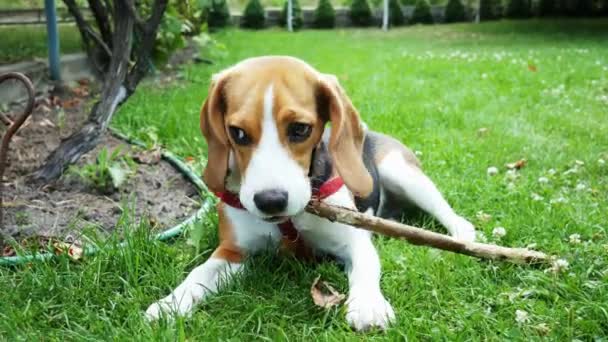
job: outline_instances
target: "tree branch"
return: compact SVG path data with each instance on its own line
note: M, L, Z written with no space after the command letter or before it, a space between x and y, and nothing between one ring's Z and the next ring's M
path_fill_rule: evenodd
M110 18L108 9L104 5L100 0L88 0L89 7L91 10L95 19L103 41L106 46L106 50L109 52L112 45L112 29L110 23L108 19Z
M13 136L23 124L33 111L35 103L35 94L33 86L31 82L27 77L20 73L14 72L4 74L0 75L0 83L1 83L9 79L15 79L23 83L28 94L28 101L23 113L16 118L8 127L2 138L0 149L0 231L4 229L3 222L3 214L4 210L3 205L3 176L7 162L8 150L11 140ZM2 238L2 234L0 234L0 239Z
M145 23L139 15L137 10L132 0L127 0L127 7L129 15L131 15L135 21L136 26L140 28L144 28Z
M511 248L481 243L460 241L449 236L429 231L423 229L368 215L345 208L333 206L317 201L313 201L305 208L308 212L327 219L331 221L335 221L393 237L404 239L413 244L427 246L484 259L503 260L515 263L546 263L550 261L547 255L543 253L523 248Z
M139 32L141 38L137 50L135 60L135 65L127 77L126 84L127 92L132 93L140 81L148 72L150 65L150 59L156 38L156 33L159 26L168 3L168 0L155 0L153 5L151 14L144 24L141 28L142 32ZM127 7L133 7L133 0L125 0L127 3Z

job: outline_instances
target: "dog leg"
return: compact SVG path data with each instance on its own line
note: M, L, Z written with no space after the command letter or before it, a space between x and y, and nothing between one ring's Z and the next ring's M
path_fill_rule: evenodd
M474 241L475 237L475 229L473 225L464 218L456 214L443 197L431 180L419 169L407 163L402 154L398 151L392 151L385 156L378 166L379 175L382 186L385 190L390 192L413 203L426 212L432 215L447 228L448 232L455 238L467 241Z
M209 259L201 265L193 269L183 282L170 294L166 297L151 305L146 311L145 315L148 320L155 320L160 318L163 314L180 316L189 315L192 311L195 305L217 290L220 285L230 280L242 267L240 261L241 257L239 253L226 248L220 245Z
M345 260L349 281L349 296L347 302L347 313L346 318L348 323L357 330L366 330L376 327L384 330L395 318L394 312L390 304L384 297L380 289L380 276L381 270L379 258L375 248L372 243L370 234L357 229L352 233L357 235L352 240L348 247L348 258L351 260Z

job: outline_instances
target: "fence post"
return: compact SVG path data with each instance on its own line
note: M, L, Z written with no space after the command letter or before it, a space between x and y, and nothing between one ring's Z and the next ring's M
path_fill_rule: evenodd
M45 0L45 10L47 30L49 63L50 75L51 80L56 81L61 81L60 67L59 44L59 35L57 25L55 2L54 0Z

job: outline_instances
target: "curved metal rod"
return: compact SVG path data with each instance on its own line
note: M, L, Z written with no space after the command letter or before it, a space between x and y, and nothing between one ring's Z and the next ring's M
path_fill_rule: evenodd
M0 83L10 79L14 79L23 83L28 93L28 101L24 112L16 118L8 128L2 138L2 141L0 147L0 229L4 229L3 222L3 200L2 202L3 195L2 191L3 187L2 181L6 165L6 161L10 142L13 136L31 114L34 108L35 102L35 94L33 85L27 76L21 73L15 72L10 72L5 74L0 75Z

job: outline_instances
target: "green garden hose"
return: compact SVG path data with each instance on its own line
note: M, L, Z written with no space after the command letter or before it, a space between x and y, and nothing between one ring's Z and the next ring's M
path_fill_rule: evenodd
M207 215L212 208L214 203L213 197L205 196L205 199L199 210L188 218L177 225L167 229L160 233L156 234L154 238L161 241L167 240L177 236L183 232L186 227L194 222L207 216ZM208 189L199 176L194 173L190 167L169 151L162 151L161 155L164 160L168 162L188 179L201 193L205 194L209 193ZM48 260L57 256L57 254L51 253L40 253L38 254L33 254L13 256L0 258L0 266L12 266L38 260ZM136 146L145 146L142 142L132 139L125 135L113 129L110 129L111 134L119 139ZM84 255L91 255L98 252L100 248L93 246L85 246L84 251ZM122 242L117 246L121 248L126 246L126 242Z

